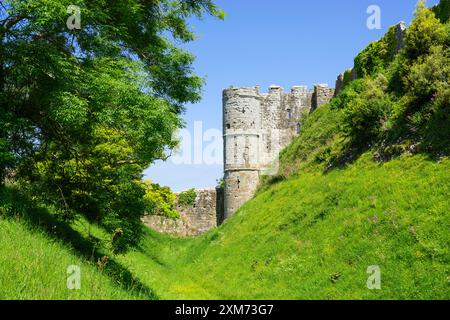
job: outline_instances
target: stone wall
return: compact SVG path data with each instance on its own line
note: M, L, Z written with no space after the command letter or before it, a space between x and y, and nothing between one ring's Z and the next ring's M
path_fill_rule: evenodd
M181 237L198 236L214 228L219 224L222 223L223 209L223 189L209 189L207 190L196 190L197 197L194 205L184 205L176 204L176 209L180 214L180 219L176 220L158 216L148 216L144 217L144 224L154 230L159 232Z
M319 107L327 103L332 99L335 94L335 90L334 88L330 88L327 84L317 84L319 85L315 85L313 95L312 101L311 110L312 111L316 110Z

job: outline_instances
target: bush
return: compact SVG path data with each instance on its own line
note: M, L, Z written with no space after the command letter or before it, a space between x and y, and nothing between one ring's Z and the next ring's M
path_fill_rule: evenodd
M387 92L388 84L388 80L383 74L379 74L375 79L369 78L360 79L350 84L335 103L332 105L343 110L343 124L342 128L344 136L348 138L353 148L360 150L365 149L382 136L388 116L393 104L392 97Z
M178 197L178 203L181 205L188 206L192 206L195 204L197 196L195 189L190 189L190 190L180 193Z
M431 53L428 55L420 58L411 68L409 73L405 79L405 84L409 89L410 93L420 102L430 101L435 96L437 92L443 89L443 87L448 86L450 77L450 64L449 51L440 46L430 48Z
M179 218L179 213L175 209L175 203L176 197L169 187L162 187L158 184L153 184L150 180L145 182L147 190L145 197L149 204L148 214L155 215L163 216L169 218L175 219Z
M447 36L445 28L436 17L434 13L431 9L425 7L425 3L423 1L419 2L415 15L415 18L405 34L405 48L408 58L415 59L422 55L429 54L432 47L438 45L443 45L446 41Z
M397 43L395 31L395 26L392 26L389 30L387 34L381 39L377 41L372 43L357 56L354 61L355 70L358 78L362 78L366 76L373 75L385 69L394 58L396 54Z

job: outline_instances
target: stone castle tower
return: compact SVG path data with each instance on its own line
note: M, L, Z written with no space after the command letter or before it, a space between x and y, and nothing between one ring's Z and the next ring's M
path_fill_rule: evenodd
M225 183L224 198L224 219L228 218L233 214L246 202L252 198L256 191L261 175L269 175L278 173L278 156L281 150L286 147L301 130L299 120L303 115L330 101L336 91L326 85L316 85L310 93L305 86L294 86L290 93L285 93L280 86L271 86L268 93L259 93L259 87L230 88L223 91L224 165L224 179Z

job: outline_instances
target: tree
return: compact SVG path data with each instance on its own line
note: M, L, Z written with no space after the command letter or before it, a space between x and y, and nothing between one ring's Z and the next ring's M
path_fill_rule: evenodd
M146 188L138 183L142 176L142 170L158 159L167 157L166 152L177 144L172 137L175 130L183 125L181 118L185 103L199 101L203 80L194 74L192 66L194 57L174 44L194 40L194 35L189 29L187 21L191 16L200 17L206 13L223 19L223 13L209 0L155 0L149 1L129 0L123 1L101 0L8 0L0 2L0 122L0 174L4 174L5 169L14 165L21 178L30 180L45 197L68 216L81 211L89 220L104 224L112 232L117 231L122 223L123 238L136 239L137 225L145 207L141 202ZM66 21L70 15L66 12L69 5L79 6L81 14L81 30L68 30Z
M410 26L407 30L405 37L405 47L408 58L415 59L422 55L430 54L430 49L434 46L439 45L444 43L447 35L444 27L436 17L433 11L425 6L425 1L419 1L415 14L415 18Z

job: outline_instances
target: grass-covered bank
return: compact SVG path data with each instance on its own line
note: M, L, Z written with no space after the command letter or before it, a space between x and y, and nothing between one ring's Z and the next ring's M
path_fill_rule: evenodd
M447 198L450 193L450 159L437 162L430 161L422 156L406 156L385 164L377 164L366 155L352 166L325 174L313 172L289 179L262 192L222 227L198 239L188 240L172 239L152 233L147 236L142 252L136 251L119 259L164 299L200 299L205 298L238 299L450 299L449 275L450 245L450 203ZM382 273L382 290L368 290L366 284L368 278L367 267L379 265Z
M32 231L22 224L12 220L0 218L0 242L1 246L0 265L0 299L81 299L136 299L140 296L123 289L116 287L112 281L106 276L97 271L94 264L89 264L82 258L77 256L63 244L53 240L43 233L36 231ZM81 290L68 290L66 285L67 281L67 268L71 265L77 265L81 267Z
M49 207L37 205L13 186L0 187L0 299L42 299L46 300L85 299L152 299L156 298L152 291L144 286L123 267L113 259L109 259L105 266L98 264L105 253L101 247L94 244L100 241L93 234L89 237L87 225L83 219L71 225L59 220L57 214ZM81 273L81 290L71 290L67 289L68 271L68 266L79 266ZM103 230L103 236L108 237L107 233ZM100 230L94 226L92 231Z
M124 255L114 255L103 247L97 254L111 256L102 274L94 261L84 254L82 244L88 235L85 221L79 221L72 224L75 234L57 231L53 234L31 226L26 218L0 217L0 240L2 253L0 259L0 298L39 299L134 299L138 298L185 299L449 299L450 225L450 160L446 158L439 161L430 160L423 156L405 156L383 164L374 162L369 154L365 154L362 158L348 167L325 173L320 169L293 176L262 191L223 226L197 239L174 239L148 230L140 247ZM82 267L82 291L70 291L66 289L66 267L76 263ZM366 286L368 266L379 265L382 273L382 290L368 290ZM109 235L101 229L92 225L90 236L100 240ZM118 277L117 265L129 277L123 278ZM145 294L142 288L151 288L152 294Z

